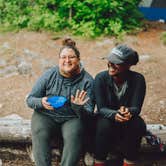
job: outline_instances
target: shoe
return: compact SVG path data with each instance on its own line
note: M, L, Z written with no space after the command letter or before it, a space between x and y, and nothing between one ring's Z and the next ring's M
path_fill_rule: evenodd
M94 163L94 166L105 166L105 163L103 162L99 163Z
M124 166L136 166L136 164L134 163L128 163L124 162L123 165Z

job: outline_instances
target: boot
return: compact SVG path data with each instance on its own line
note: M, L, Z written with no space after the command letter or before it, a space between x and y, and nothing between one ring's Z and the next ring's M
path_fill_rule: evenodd
M136 166L136 164L134 162L130 161L128 161L124 160L123 165L124 166Z
M104 162L96 163L95 161L94 166L105 166L105 163Z
M123 165L124 166L137 166L134 164L129 164L124 162Z

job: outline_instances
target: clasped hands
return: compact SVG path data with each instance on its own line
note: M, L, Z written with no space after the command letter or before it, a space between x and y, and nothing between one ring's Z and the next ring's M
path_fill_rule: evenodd
M115 120L118 122L124 122L128 121L132 118L132 114L130 113L128 108L124 106L121 106L119 110L118 111L115 116Z
M71 100L70 98L71 102L72 103L77 105L81 105L80 106L85 104L89 99L89 97L86 97L87 92L83 90L79 91L81 90L77 90L76 93L76 95L75 96L71 95ZM54 108L50 105L51 104L47 102L48 97L47 99L47 97L43 97L41 101L44 108L48 110L54 110Z

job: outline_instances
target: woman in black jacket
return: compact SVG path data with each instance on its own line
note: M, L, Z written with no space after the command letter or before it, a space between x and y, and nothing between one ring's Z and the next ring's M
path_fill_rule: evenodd
M130 70L130 67L137 64L138 60L138 55L136 51L129 47L125 45L119 45L112 50L108 57L108 70L100 73L96 75L95 82L95 94L98 111L98 116L96 136L95 145L95 166L104 166L105 162L108 152L112 152L119 147L122 156L124 157L123 166L135 166L135 162L137 158L142 136L143 136L146 130L146 126L144 122L139 115L141 111L141 109L144 99L146 88L145 80L143 76L139 73Z

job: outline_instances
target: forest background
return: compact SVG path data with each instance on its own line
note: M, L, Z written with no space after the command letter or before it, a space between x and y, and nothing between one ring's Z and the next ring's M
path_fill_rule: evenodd
M112 48L121 43L126 44L138 51L140 59L138 65L132 67L132 69L141 73L145 76L147 87L145 101L142 110L141 115L147 123L154 123L166 125L166 80L165 76L166 56L166 24L162 21L150 22L144 19L138 8L139 0L62 0L0 0L0 93L0 118L7 115L16 114L26 119L30 119L33 112L25 103L25 99L35 82L44 71L58 63L58 54L61 47L62 38L71 37L77 42L77 46L81 53L81 60L87 71L95 77L97 73L107 69L107 62L103 59L109 52ZM29 161L15 160L3 160L4 165L18 165L22 166L24 163L32 165Z

